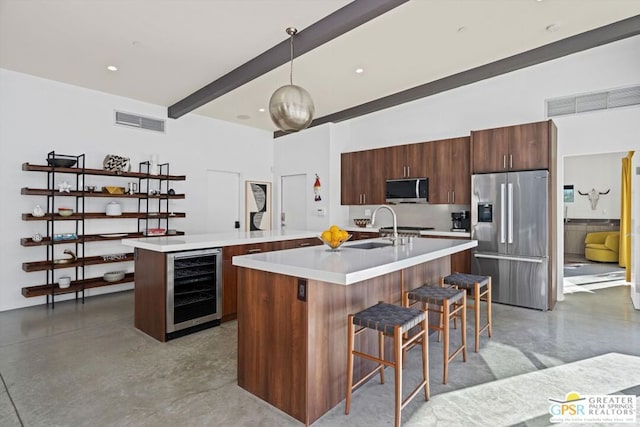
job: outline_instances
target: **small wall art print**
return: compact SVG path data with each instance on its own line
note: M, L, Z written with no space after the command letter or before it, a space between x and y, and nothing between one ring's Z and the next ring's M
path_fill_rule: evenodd
M271 182L246 181L246 186L245 190L246 198L246 205L245 226L247 231L264 231L271 230Z

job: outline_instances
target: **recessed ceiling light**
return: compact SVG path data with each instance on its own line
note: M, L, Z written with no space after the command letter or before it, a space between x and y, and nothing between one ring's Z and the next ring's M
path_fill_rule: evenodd
M560 29L560 25L558 24L551 24L546 27L546 31L551 32L555 32L559 30Z
M364 69L359 67L360 68L356 68L355 71L355 73L360 74L362 74L364 71Z
M265 108L259 108L259 110L257 111L261 112L265 112Z
M118 69L118 67L113 65L109 65L108 67L107 65L107 69L110 71L117 71Z
M247 120L251 118L251 116L243 114L239 115L237 115L236 118L240 120Z

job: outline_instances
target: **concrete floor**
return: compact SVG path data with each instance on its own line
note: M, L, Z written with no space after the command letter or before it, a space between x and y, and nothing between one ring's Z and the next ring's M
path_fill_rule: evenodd
M231 322L162 344L133 328L133 292L124 292L86 299L85 305L68 302L56 304L55 312L42 306L0 313L0 426L296 426L300 423L236 386L236 323ZM405 425L548 425L547 399L579 386L582 394L621 392L640 395L640 377L626 374L637 357L627 359L593 358L613 352L640 357L640 312L633 310L627 285L571 294L550 313L494 304L494 338L482 337L480 353L470 352L466 364L458 360L451 363L448 385L442 385L441 344L432 339L430 345L431 402L425 402L418 396L402 411ZM314 426L389 426L393 419L393 376L389 372L387 384L380 385L375 378L355 392L350 415L344 416L344 403L340 404L316 422ZM493 398L483 401L482 396L499 396L503 389L538 403L538 409L529 409L513 400L501 401L503 414L508 410L509 418L488 411ZM420 349L410 350L404 376L407 391L413 386L412 378L417 377ZM454 411L456 399L465 401L465 410ZM535 375L548 375L542 383ZM601 376L594 374L600 366L603 370Z

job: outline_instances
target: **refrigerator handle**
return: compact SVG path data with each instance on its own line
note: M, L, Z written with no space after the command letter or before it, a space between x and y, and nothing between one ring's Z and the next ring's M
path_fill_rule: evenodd
M513 183L509 183L508 186L508 242L509 244L513 243Z
M505 243L505 212L506 206L505 201L506 203L505 196L505 184L500 184L501 199L500 200L500 208L501 212L500 219L500 243Z
M545 261L548 261L547 257L536 258L528 257L516 256L512 256L496 254L492 254L474 253L474 258L487 259L497 260L516 261L534 263L541 264Z

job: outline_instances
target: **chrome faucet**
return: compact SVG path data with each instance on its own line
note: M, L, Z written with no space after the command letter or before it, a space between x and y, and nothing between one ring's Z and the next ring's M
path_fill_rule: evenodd
M397 228L397 219L396 214L392 208L388 205L381 205L374 210L371 219L371 225L375 225L376 214L380 209L384 208L388 209L391 213L393 217L393 235L390 239L393 245L393 246L397 246L399 242Z

